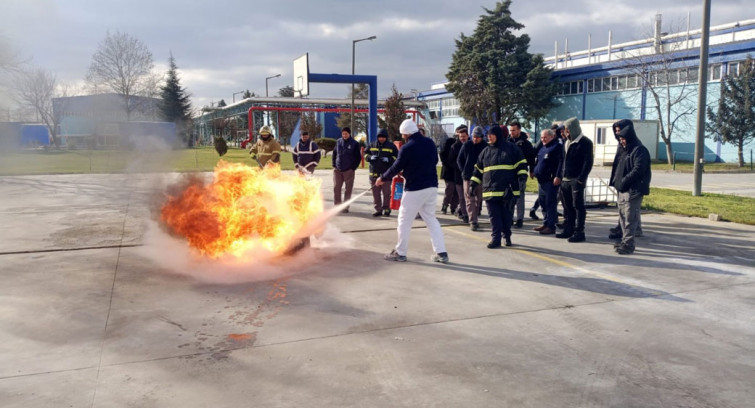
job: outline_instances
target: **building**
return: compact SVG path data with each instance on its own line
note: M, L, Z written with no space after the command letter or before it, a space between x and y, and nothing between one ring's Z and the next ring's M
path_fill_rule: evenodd
M650 87L664 87L668 84L671 98L683 97L683 101L672 108L672 119L680 117L671 138L674 153L678 161L692 161L694 150L701 29L668 34L661 32L661 18L657 15L655 36L643 40L612 44L609 32L609 45L580 51L558 50L557 43L555 55L544 59L554 70L553 79L561 83L561 89L555 100L558 104L547 116L541 126L575 117L583 121L593 121L601 125L590 126L591 134L587 134L601 150L601 143L612 143L612 139L596 134L607 123L626 118L638 121L659 121ZM709 66L706 70L707 82L707 105L716 109L722 81L728 75L738 75L741 65L749 55L755 57L755 19L711 27L709 39ZM452 134L453 128L468 121L458 115L459 102L444 88L445 82L431 84L430 90L419 92L417 99L427 104L431 115L436 116L448 133ZM706 139L704 151L705 161L737 161L737 147ZM650 151L657 151L656 159L666 160L666 144L658 137L658 145ZM538 129L530 129L529 134L535 136ZM755 149L751 144L745 149Z
M668 105L666 95L679 102L671 104L671 120L678 119L671 141L676 160L689 161L693 160L696 125L701 29L668 34L661 32L661 16L657 15L654 37L612 45L610 39L607 46L573 52L566 49L559 53L557 44L555 55L544 60L554 69L554 78L563 84L556 100L560 105L550 112L548 119L557 120L575 116L583 120L599 120L628 118L636 120L659 120L653 89L658 91L660 104L664 109ZM705 71L707 79L707 105L716 109L722 81L728 75L738 75L740 67L749 54L755 56L755 20L747 20L709 28L709 65ZM705 161L735 161L737 156L736 146L724 145L706 138ZM666 144L659 139L658 159L666 160Z
M163 122L158 106L160 99L135 96L130 97L127 111L124 97L118 94L107 93L93 95L53 98L53 114L57 121L56 130L62 144L68 147L93 147L104 148L131 147L140 145L140 138L145 138L150 136L158 138L170 145L176 143L175 123Z

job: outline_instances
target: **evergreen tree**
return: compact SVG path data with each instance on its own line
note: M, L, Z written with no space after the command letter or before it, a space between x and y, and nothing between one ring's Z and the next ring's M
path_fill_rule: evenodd
M717 110L715 113L709 106L707 110L708 122L705 126L714 140L737 145L738 149L738 163L740 167L744 167L744 158L743 151L745 145L755 140L755 60L749 55L747 60L739 65L740 69L738 75L730 75L723 81Z
M169 59L169 68L165 84L161 89L161 101L159 108L165 121L176 123L177 135L185 142L190 141L190 132L192 123L191 118L191 111L190 94L180 84L180 79L178 76L175 60L171 53Z
M396 141L397 140L401 140L401 136L399 132L399 128L401 123L406 117L402 94L398 92L394 82L391 96L386 99L384 108L385 126L388 131L390 140Z
M244 100L245 99L250 98L256 96L253 92L251 92L247 89L243 94L242 96Z
M551 97L556 94L550 80L550 70L543 65L542 57L528 52L530 38L527 34L517 36L512 32L520 30L525 27L513 19L510 10L511 0L497 2L493 11L484 7L485 13L478 19L478 24L472 36L461 35L460 39L456 41L456 48L447 77L449 82L446 87L459 101L462 114L465 118L476 121L481 124L488 124L492 122L505 123L516 117L530 117L534 111L552 107Z
M218 103L217 107L223 107L227 106L227 103L223 100L225 99L221 99Z
M279 89L278 93L280 97L294 97L294 91L293 87L289 85Z

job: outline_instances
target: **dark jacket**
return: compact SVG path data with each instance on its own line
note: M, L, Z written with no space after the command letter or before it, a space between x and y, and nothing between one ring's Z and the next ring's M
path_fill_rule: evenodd
M370 178L376 178L389 169L396 159L398 154L398 150L392 142L387 140L382 144L378 141L372 144L365 154L366 160L369 162Z
M635 132L631 121L626 119L614 123L613 127L616 138L623 137L626 141L626 148L618 145L617 157L614 161L610 181L610 185L615 187L619 192L624 193L628 192L632 198L638 195L648 195L651 178L650 154L646 147L642 144ZM620 131L617 134L615 128L620 127Z
M361 149L359 144L352 136L347 139L339 138L336 143L336 145L332 155L332 162L333 168L340 171L355 170L357 169L361 161Z
M510 200L520 195L520 187L525 183L528 175L527 168L527 163L521 150L514 144L503 138L497 138L496 143L485 147L480 154L471 179L471 185L482 185L483 200Z
M317 165L322 157L318 145L311 139L306 142L301 140L293 147L292 155L294 163L300 167L304 167L306 170L311 172Z
M462 179L467 181L471 179L474 171L474 167L477 162L479 155L487 145L487 144L483 142L476 144L471 140L469 140L462 146L457 159L457 164L462 171Z
M457 140L451 147L448 157L448 168L453 171L453 181L456 183L461 184L463 181L461 168L458 164L458 159L460 151L464 143L461 142L461 140Z
M409 137L406 144L403 145L399 151L397 159L393 164L380 178L384 181L389 181L397 174L402 171L405 180L404 191L416 191L432 187L438 187L437 167L438 159L437 149L432 139L428 138L417 132Z
M563 156L563 145L559 141L554 138L549 144L541 144L537 156L533 174L540 184L547 183L552 183L554 178L558 177L562 174Z
M440 160L442 165L441 172L441 178L447 181L454 181L455 175L448 159L451 149L454 143L456 143L457 139L450 137L444 143L440 151Z
M570 140L566 142L565 149L562 178L566 181L577 180L584 186L593 166L594 157L592 141L583 135L577 118L571 118L564 122L564 126L570 130Z
M520 136L517 139L511 138L511 141L518 146L521 150L527 162L529 172L533 171L535 164L536 153L533 146L529 140L529 135L524 132L520 132Z

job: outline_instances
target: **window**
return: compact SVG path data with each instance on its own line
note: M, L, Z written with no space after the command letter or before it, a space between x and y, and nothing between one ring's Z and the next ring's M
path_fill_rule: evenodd
M698 82L698 73L699 73L697 68L688 68L687 73L687 82L690 83L694 83Z
M720 80L721 78L721 64L714 64L710 66L710 72L709 81L713 81Z
M738 77L739 75L739 62L733 62L728 65L728 75L732 77Z
M611 81L610 77L604 77L606 78L602 78L602 91L609 91L611 88Z
M678 82L681 83L686 83L687 81L688 75L687 77L688 69L680 69L678 73Z
M618 88L621 89L627 89L627 77L625 76L620 76L619 79L618 84Z
M638 75L631 75L627 77L627 88L630 89L639 87L638 79Z
M587 92L590 93L595 92L594 87L594 79L591 79L587 81Z

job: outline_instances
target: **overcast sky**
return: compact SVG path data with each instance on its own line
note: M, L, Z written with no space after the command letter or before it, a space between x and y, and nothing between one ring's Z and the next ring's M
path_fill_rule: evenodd
M350 74L352 40L377 35L376 40L356 44L356 73L378 75L379 98L387 97L393 84L403 93L409 94L411 89L427 90L433 82L444 81L459 33L472 34L484 7L494 8L495 1L430 0L426 1L300 0L143 0L115 1L93 0L0 0L0 36L32 64L55 72L61 81L74 82L84 78L92 56L108 30L128 33L144 42L152 52L157 68L164 70L171 50L179 67L182 83L193 96L194 108L224 99L230 104L234 92L247 89L263 96L265 92L265 77L278 74L282 77L269 80L271 96L281 87L292 84L292 61L303 53L310 53L310 72ZM655 14L663 14L665 32L674 27L685 29L689 11L692 29L701 27L702 0L564 0L558 1L514 0L511 7L513 18L526 26L522 31L531 37L530 51L552 57L556 40L561 50L567 37L570 51L586 49L588 34L592 34L592 47L607 46L609 29L613 32L614 44L646 37ZM711 24L715 25L755 18L752 0L712 0ZM312 84L310 91L311 97L347 97L347 85Z

